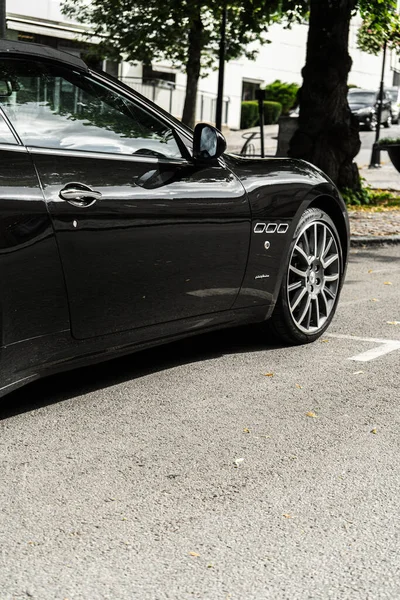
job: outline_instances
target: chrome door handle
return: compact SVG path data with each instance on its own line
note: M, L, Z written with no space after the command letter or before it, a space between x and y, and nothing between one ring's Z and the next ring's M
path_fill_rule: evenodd
M99 192L91 189L90 187L80 183L73 182L67 184L59 193L60 198L65 200L72 205L76 207L83 208L87 208L91 206L96 203L96 201L102 197L102 194Z

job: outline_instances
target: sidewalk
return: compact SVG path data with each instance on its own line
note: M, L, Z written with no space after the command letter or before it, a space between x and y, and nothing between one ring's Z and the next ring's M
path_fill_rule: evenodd
M400 243L400 210L384 210L378 211L372 210L349 210L351 237L352 246L372 243ZM368 169L368 161L369 151L365 149L360 151L355 160L359 167L360 175L370 187L377 189L400 191L400 174L392 165L386 151L381 151L381 168ZM259 126L250 129L237 131L227 131L225 134L228 152L239 153L245 141L242 135L252 132L259 132ZM264 127L265 153L267 157L275 156L277 145L278 125L268 125ZM255 153L260 153L260 139L254 141Z

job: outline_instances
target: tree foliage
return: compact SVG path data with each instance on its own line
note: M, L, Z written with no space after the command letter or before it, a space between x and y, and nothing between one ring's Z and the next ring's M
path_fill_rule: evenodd
M400 18L397 13L389 12L384 22L376 18L373 14L366 15L358 32L357 41L358 47L362 50L371 54L377 55L381 52L385 42L388 49L400 53Z
M266 94L265 98L267 100L279 102L282 106L282 115L288 115L290 110L295 105L299 87L299 85L295 83L287 83L277 79L265 87Z
M217 0L133 0L93 0L89 3L84 0L65 0L62 6L64 14L90 26L91 30L90 35L96 35L100 41L97 51L104 57L149 63L164 59L171 61L173 65L186 71L188 76L187 99L191 105L184 115L184 121L193 126L195 102L198 81L201 71L214 65L218 54L220 41L220 25L225 2ZM229 0L226 5L227 19L225 56L228 61L243 55L254 60L256 53L255 41L265 43L268 25L282 18L283 12L287 8L285 19L290 22L300 17L297 7L286 7L287 0Z

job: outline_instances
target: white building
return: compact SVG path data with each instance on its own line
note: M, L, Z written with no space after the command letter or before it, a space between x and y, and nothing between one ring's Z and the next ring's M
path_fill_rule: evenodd
M301 70L305 62L307 31L307 24L298 24L288 30L279 25L271 26L268 37L272 42L261 47L257 58L254 62L243 58L226 64L224 92L223 122L233 129L238 129L240 124L240 109L242 99L252 97L255 89L277 79L284 81L302 83ZM68 19L60 13L60 0L7 0L7 20L8 34L10 38L43 43L85 57L85 48L82 42L77 41L84 30L83 26ZM152 68L124 63L120 65L107 61L103 64L93 64L119 77L136 89L156 102L179 118L182 113L185 91L185 74L174 69L167 63L152 64ZM361 87L378 89L381 75L382 56L376 57L362 52L356 48L356 35L360 21L357 17L352 22L350 36L350 51L353 61L353 65L348 82ZM214 122L215 116L217 82L218 74L213 70L200 80L197 107L197 120ZM394 54L387 60L385 74L385 86L400 85L400 61Z

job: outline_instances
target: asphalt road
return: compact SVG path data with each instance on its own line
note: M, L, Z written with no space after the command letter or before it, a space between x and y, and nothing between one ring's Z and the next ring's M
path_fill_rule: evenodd
M355 160L361 168L370 164L372 147L375 140L376 132L360 131L361 147L359 154L356 156ZM380 138L391 137L396 138L400 138L400 125L393 125L389 128L381 127L380 132ZM390 160L385 152L382 152L381 159L383 164L384 160L390 165Z
M255 328L207 335L38 382L1 400L0 522L0 600L186 600L197 598L204 600L393 599L400 597L400 489L399 384L400 322L400 246L353 250L347 279L336 319L323 339L311 345L291 348L269 346Z

